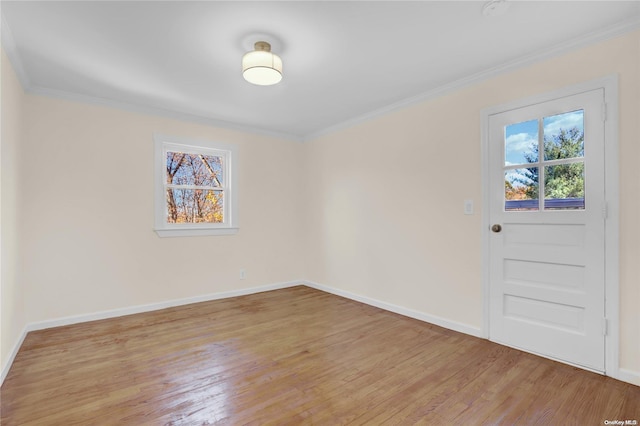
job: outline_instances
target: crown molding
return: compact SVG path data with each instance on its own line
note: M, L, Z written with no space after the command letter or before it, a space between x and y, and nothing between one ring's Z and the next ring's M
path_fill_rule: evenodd
M219 128L237 131L292 141L301 142L301 137L290 133L274 131L253 126L246 125L191 113L174 110L160 106L142 105L103 97L86 95L65 91L36 86L32 86L24 89L26 93L36 95L102 106L141 114L157 116L182 121L208 125Z
M1 24L0 32L1 44L8 58L12 65L18 79L24 91L26 91L31 86L30 81L26 73L11 30L3 15L0 13L0 26Z
M312 141L326 135L358 125L423 102L437 98L492 78L560 55L640 29L640 17L634 17L606 28L559 44L552 48L538 51L521 57L503 64L451 82L414 96L399 101L352 118L342 122L303 136L302 142Z
M25 69L11 30L0 10L0 30L1 44L25 93L47 97L85 103L113 108L142 114L159 116L172 119L208 125L220 128L298 142L302 141L302 136L284 132L279 132L261 128L204 116L193 113L187 113L160 106L141 105L103 97L86 95L43 87L32 84Z
M286 132L280 132L204 116L194 113L182 112L162 106L143 105L120 101L114 99L80 94L32 85L25 70L9 26L2 15L1 28L2 45L25 92L31 94L105 106L137 113L160 116L172 119L209 125L221 128L299 142L309 142L329 134L344 130L420 103L437 98L503 74L600 42L640 29L640 17L634 17L598 31L560 43L552 48L538 51L503 64L445 84L433 89L351 118L341 122L304 135L299 135Z

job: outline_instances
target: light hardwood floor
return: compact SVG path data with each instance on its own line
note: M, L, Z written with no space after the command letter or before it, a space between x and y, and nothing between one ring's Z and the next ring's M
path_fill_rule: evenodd
M640 424L640 387L618 381L302 286L280 290L29 333L1 390L1 425L157 425L256 424L372 425L387 424L474 425L494 424L603 425L605 420L637 420Z

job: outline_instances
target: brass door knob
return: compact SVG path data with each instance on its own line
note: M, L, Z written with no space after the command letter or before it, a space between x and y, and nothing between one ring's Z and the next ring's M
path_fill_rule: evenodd
M493 226L492 224L491 230L496 233L497 233L501 232L502 228L500 224L494 224Z

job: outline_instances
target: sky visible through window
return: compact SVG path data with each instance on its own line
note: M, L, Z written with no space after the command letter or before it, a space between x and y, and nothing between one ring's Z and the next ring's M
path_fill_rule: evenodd
M508 125L505 129L505 166L520 164L529 164L524 154L533 155L532 146L538 143L538 120L534 120ZM584 114L584 110L579 110L543 118L543 127L544 135L548 137L558 134L561 129L568 130L576 127L581 134L583 132Z
M505 127L505 161L504 165L505 187L505 210L539 210L539 197L544 197L544 209L584 209L584 110L577 110L509 125ZM540 187L540 178L544 178L544 188ZM551 165L546 161L555 161ZM540 142L544 142L541 147Z

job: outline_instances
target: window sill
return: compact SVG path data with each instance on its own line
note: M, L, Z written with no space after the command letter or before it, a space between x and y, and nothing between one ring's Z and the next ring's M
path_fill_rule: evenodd
M205 236L228 235L232 235L238 232L239 228L210 228L208 229L155 229L156 234L161 238L172 237L182 237Z

